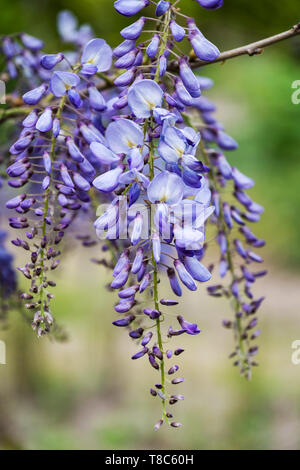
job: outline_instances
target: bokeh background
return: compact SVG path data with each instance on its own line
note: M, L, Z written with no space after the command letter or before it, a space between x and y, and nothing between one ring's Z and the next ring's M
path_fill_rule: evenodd
M56 317L68 332L68 341L60 343L46 339L38 340L17 312L11 312L8 329L0 332L0 338L7 343L7 366L0 366L0 448L33 449L300 449L300 367L291 363L292 342L300 337L300 242L300 190L300 106L291 104L292 82L300 79L300 37L267 49L261 56L240 58L207 67L200 72L214 78L215 86L208 96L218 104L218 115L228 130L239 142L240 148L229 156L230 162L257 180L249 195L267 208L255 233L267 239L268 244L264 251L269 276L258 283L257 293L268 297L260 311L262 334L260 340L260 365L249 384L240 377L227 358L232 349L231 333L221 328L221 320L229 315L229 308L223 300L207 298L204 287L181 303L204 332L199 337L182 339L187 352L179 360L187 380L181 389L187 400L177 406L176 417L185 424L179 431L163 428L157 434L151 429L159 415L159 405L147 392L156 377L143 360L132 362L130 358L134 348L123 331L111 327L113 312L113 299L102 286L108 279L107 272L88 261L98 254L93 250L82 250L76 240L72 241L63 267L57 271L58 286L54 303ZM195 17L204 33L223 50L247 43L287 29L300 20L298 0L285 0L284 4L270 0L226 0L223 8L215 12L205 11L193 0L181 0L182 10ZM55 31L56 15L61 9L70 9L77 15L81 23L90 22L98 36L104 37L113 47L120 42L119 30L131 21L115 13L112 0L35 0L1 0L0 35L22 30L46 40L46 51L52 53L62 48Z

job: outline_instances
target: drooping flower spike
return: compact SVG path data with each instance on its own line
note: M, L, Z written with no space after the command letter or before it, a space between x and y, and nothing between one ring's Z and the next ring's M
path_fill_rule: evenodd
M87 211L90 203L89 191L93 180L102 163L91 154L90 143L97 140L104 141L104 136L93 124L96 114L95 108L99 108L101 97L96 96L98 83L92 84L92 77L87 85L80 77L81 66L62 71L54 69L64 60L64 55L59 53L37 59L40 66L50 71L46 81L43 76L43 83L23 95L24 102L30 106L38 104L40 108L31 110L23 121L23 130L9 150L16 160L6 169L10 179L7 183L13 188L25 187L22 197L12 198L7 204L8 209L17 211L17 217L10 217L9 221L12 228L27 230L15 245L28 250L31 260L19 270L31 281L30 294L24 293L23 298L30 296L31 301L26 307L36 311L33 320L33 326L39 336L49 332L54 323L50 308L50 302L53 296L49 289L55 285L53 281L48 279L48 275L58 267L60 252L57 247L76 216L80 217L81 212ZM112 51L104 40L94 39L84 47L80 62L85 66L86 62L92 63L97 71L106 70L110 67L112 59ZM84 106L87 116L80 118L77 109ZM96 91L91 95L90 91L93 85ZM53 93L53 98L46 93ZM106 105L101 109L106 110Z
M259 334L256 313L264 298L254 299L252 285L265 271L252 271L253 262L259 266L263 259L254 251L265 244L246 225L260 219L263 209L245 193L255 182L230 164L223 152L235 150L238 145L214 116L217 107L203 94L213 86L212 80L193 73L188 56L176 52L182 40L188 41L199 59L210 62L220 55L219 49L203 35L193 19L180 14L175 2L159 1L151 11L149 0L116 0L113 5L119 13L128 17L153 11L154 17L142 16L121 30L121 43L113 51L103 39L93 38L91 28L78 25L76 18L66 10L59 15L58 28L63 40L75 45L74 55L63 52L44 54L41 40L24 35L14 39L4 37L2 47L11 77L15 76L15 66L26 57L31 62L32 85L23 96L26 112L22 119L20 129L10 147L10 163L7 169L8 185L17 192L7 201L7 210L16 212L9 218L9 225L21 233L13 243L28 252L28 261L18 269L30 282L29 291L22 294L27 309L33 311L32 325L39 337L53 329L54 320L51 310L52 288L56 286L51 274L60 264L60 243L76 218L85 226L96 205L101 204L94 225L94 235L79 236L83 245L89 247L100 241L104 257L95 261L111 270L108 289L116 292L114 325L125 330L137 346L131 359L143 361L154 369L159 377L150 389L150 395L162 403L162 415L154 429L159 429L165 422L175 429L182 425L173 419L172 407L185 398L172 389L184 381L175 359L185 351L177 343L182 335L201 338L198 322L190 320L179 301L184 292L201 292L205 282L212 281L207 289L210 296L230 298L235 317L222 323L233 331L236 344L232 357L243 375L249 378L257 349L255 342ZM215 284L206 255L210 244L206 239L206 224L212 224L220 251L219 273L225 282ZM223 0L197 0L202 7L213 10L222 7ZM160 281L167 280L170 297L160 298ZM223 195L225 185L232 189L234 203ZM147 38L147 22L154 22L153 35ZM202 125L197 128L193 118L197 112ZM178 75L173 74L174 59L178 66ZM241 262L237 269L235 255Z

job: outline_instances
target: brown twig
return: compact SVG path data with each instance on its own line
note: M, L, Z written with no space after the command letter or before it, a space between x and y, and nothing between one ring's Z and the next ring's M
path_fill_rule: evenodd
M252 56L263 53L264 48L287 39L291 38L300 34L300 22L290 29L284 32L244 46L223 52L216 60L210 62L206 61L202 61L196 58L193 52L191 56L190 64L192 68L195 68L212 64L219 62L224 62L229 59L244 55ZM31 109L27 107L17 105L16 107L0 110L0 124L9 118L13 118L28 114ZM101 85L100 89L110 88L113 84L113 78L102 76L105 80L104 86ZM174 72L178 72L178 61L174 61L169 64L168 70ZM21 105L21 102L17 104Z
M190 64L192 68L195 68L208 65L219 62L225 62L226 60L234 58L243 55L253 56L254 55L260 54L263 52L264 48L274 44L290 38L300 34L300 22L290 29L286 31L281 33L247 45L226 51L221 53L217 59L213 61L202 61L196 58L196 57L193 51L190 57L191 57ZM170 65L170 70L175 72L178 71L178 65L177 61L173 61Z
M32 108L28 107L24 106L16 106L12 108L3 109L2 111L0 108L0 124L1 124L8 119L13 119L21 116L25 116L30 113L30 112Z

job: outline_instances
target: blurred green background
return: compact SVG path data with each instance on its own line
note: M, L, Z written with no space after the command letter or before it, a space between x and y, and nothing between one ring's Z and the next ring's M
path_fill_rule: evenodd
M159 416L159 406L147 391L155 379L155 373L141 361L132 361L128 358L135 349L125 333L111 327L113 299L102 287L109 274L88 261L97 254L94 249L82 251L75 242L57 276L58 284L54 309L59 322L67 327L70 340L63 344L37 339L17 314L12 314L9 330L0 332L0 339L6 340L8 364L0 367L0 448L53 449L133 449L137 448L206 449L249 449L300 448L300 367L291 363L291 343L300 337L299 298L300 273L300 219L298 215L300 204L299 180L300 176L300 105L291 104L292 83L300 78L300 37L267 49L261 56L243 57L205 68L200 72L213 78L216 86L207 95L218 104L218 116L240 145L238 151L227 155L231 163L256 179L256 187L249 192L252 198L266 206L266 212L254 232L267 239L268 246L263 250L270 276L257 284L257 295L265 294L267 299L260 312L262 329L260 363L250 384L239 377L226 356L232 349L231 334L220 327L222 319L229 315L229 307L221 300L207 298L203 287L196 295L187 296L181 304L204 331L199 337L187 338L186 353L179 358L187 381L181 389L187 400L177 405L176 416L185 426L179 430L162 429L157 433L152 432L152 425ZM203 32L223 50L241 45L287 29L300 20L298 0L287 0L283 3L270 0L225 0L225 7L216 11L205 11L193 0L181 0L182 11L195 16ZM45 39L48 53L62 48L55 32L56 15L62 9L71 9L81 21L90 23L98 36L103 37L114 47L120 41L119 30L131 21L118 15L113 8L113 0L31 1L1 1L0 34L23 30ZM170 290L163 286L167 297Z

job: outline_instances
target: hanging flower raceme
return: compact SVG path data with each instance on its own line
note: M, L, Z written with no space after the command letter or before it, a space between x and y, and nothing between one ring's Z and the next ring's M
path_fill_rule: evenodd
M75 217L88 210L90 202L89 190L97 169L102 165L102 161L91 154L90 143L105 140L93 123L101 100L102 110L106 110L105 99L97 89L99 80L93 77L97 72L109 69L112 59L112 51L102 39L95 39L88 42L82 52L80 63L69 70L67 61L65 71L53 70L57 65L64 62L65 55L60 53L41 57L41 66L51 71L48 80L24 94L23 99L28 106L34 106L38 104L40 108L28 109L28 115L23 121L23 127L17 139L10 149L10 153L15 159L6 171L11 179L7 183L13 188L22 188L22 194L11 198L6 204L8 209L16 211L17 215L8 219L12 228L26 231L14 241L14 245L27 250L30 258L26 265L18 269L31 283L29 291L22 294L22 298L27 301L26 308L34 310L33 327L39 336L49 332L54 320L49 306L53 295L50 291L56 284L47 276L58 267L60 252L58 246ZM89 75L89 83L85 82L81 74ZM85 116L76 110L85 108Z
M67 10L63 10L58 14L57 21L57 29L62 41L69 43L73 43L77 46L82 46L84 45L93 38L93 31L90 25L86 24L78 27L78 22L77 18L73 14L73 13Z
M145 52L152 68L149 79L145 77L143 70L136 72L131 57L136 46L135 42L141 33L145 20L142 18L121 32L125 40L115 51L116 65L122 64L132 74L128 81L120 83L118 78L115 85L130 85L127 91L123 88L119 97L127 96L126 105L129 109L128 117L115 119L106 129L104 143L91 143L91 151L108 164L108 168L92 182L94 187L104 194L114 192L116 197L122 195L118 202L114 199L112 205L94 222L98 236L109 239L113 236L123 238L125 233L130 245L121 254L113 271L113 280L109 287L119 290L119 301L115 307L116 313L125 315L123 320L115 320L114 325L129 328L129 335L140 344L141 349L132 356L134 360L147 357L151 366L161 373L161 383L151 390L151 395L159 397L162 402L163 412L162 422L172 420L172 414L166 410L166 404L174 405L178 400L166 390L165 375L166 362L180 349L164 351L162 337L170 338L185 333L193 335L201 333L196 324L188 323L180 314L179 319L180 330L164 324L167 317L166 307L176 305L176 301L159 301L158 287L159 277L167 274L173 294L182 296L182 285L192 291L196 291L198 282L206 282L211 276L208 270L199 260L202 255L205 236L205 223L214 211L214 207L209 207L210 195L206 173L209 169L195 157L201 136L190 127L176 126L184 121L177 110L181 105L176 95L176 81L172 89L168 89L159 77L163 76L160 57L167 59L170 46L158 32ZM186 59L180 59L180 71L183 88L191 101L201 95L200 83L189 67ZM160 2L155 13L164 18L165 35L170 28L171 14L169 2ZM140 309L139 295L153 292L153 306ZM178 366L168 366L169 376L177 372ZM182 32L176 22L176 31ZM149 327L155 331L149 335ZM137 78L130 84L135 73ZM173 384L182 383L174 379ZM176 35L173 19L172 28Z
M215 212L213 222L217 228L217 240L220 250L219 276L223 279L228 279L229 284L220 284L209 286L208 291L209 295L217 297L226 297L231 299L234 313L234 320L224 320L223 327L233 330L236 343L235 349L230 356L234 361L234 365L240 368L240 373L247 378L251 378L251 369L258 364L254 358L258 351L257 345L253 343L260 334L260 330L256 329L257 323L256 313L265 297L255 299L252 291L255 281L266 274L266 270L257 269L253 271L252 265L258 265L264 261L253 249L263 247L265 242L254 235L246 224L259 221L264 210L262 206L252 200L245 191L253 187L254 181L234 167L231 167L222 151L236 150L237 144L233 138L225 133L221 124L204 108L197 108L204 123L201 132L203 143L201 148L203 158L212 170L208 173ZM229 203L223 193L225 187L230 185L232 189L233 201ZM216 143L220 149L210 148L211 143Z
M203 94L213 86L213 81L193 72L190 58L180 48L182 41L187 40L196 57L205 62L215 61L219 56L220 50L205 37L192 18L185 17L174 2L161 0L151 9L149 0L116 0L113 5L119 13L129 17L149 10L155 17L142 16L121 30L122 41L113 51L103 39L94 38L90 26L78 26L77 20L68 10L59 14L58 27L62 40L75 46L74 53L60 52L42 54L43 42L27 35L3 38L2 45L7 68L13 79L19 66L29 71L30 84L23 96L26 112L14 141L10 147L10 163L7 169L8 184L15 192L6 203L7 210L15 212L9 218L9 225L20 233L13 243L27 252L29 259L19 270L30 282L30 288L22 294L27 309L33 311L33 326L39 337L50 331L54 321L50 305L55 284L51 274L59 265L61 242L75 218L86 226L86 217L101 202L94 228L106 254L98 263L112 270L108 289L116 292L114 325L125 330L134 343L131 359L144 361L156 371L158 377L149 393L161 403L162 415L154 429L159 429L165 422L176 428L181 425L173 419L172 407L185 398L172 389L184 381L176 360L184 351L177 342L182 334L198 338L201 330L188 316L177 300L185 293L201 291L203 284L211 280L212 270L206 258L210 244L206 236L207 224L213 225L220 252L219 273L223 282L212 280L207 289L210 296L230 298L235 318L223 321L224 326L233 330L236 344L232 356L243 374L249 378L257 348L255 341L259 334L256 313L264 298L253 298L252 285L265 271L252 269L252 265L263 262L255 250L265 244L246 225L258 221L264 209L245 193L255 182L230 164L223 152L235 150L238 144L215 118L216 106ZM221 7L224 0L197 0L201 7L214 10ZM168 299L160 295L160 285L165 279L170 292ZM85 247L97 242L89 234L80 238ZM233 198L229 199L224 194L224 187L231 188ZM194 120L196 113L201 118L200 127Z
M115 9L121 14L125 16L132 16L136 14L150 3L150 1L148 0L118 0L114 2Z

